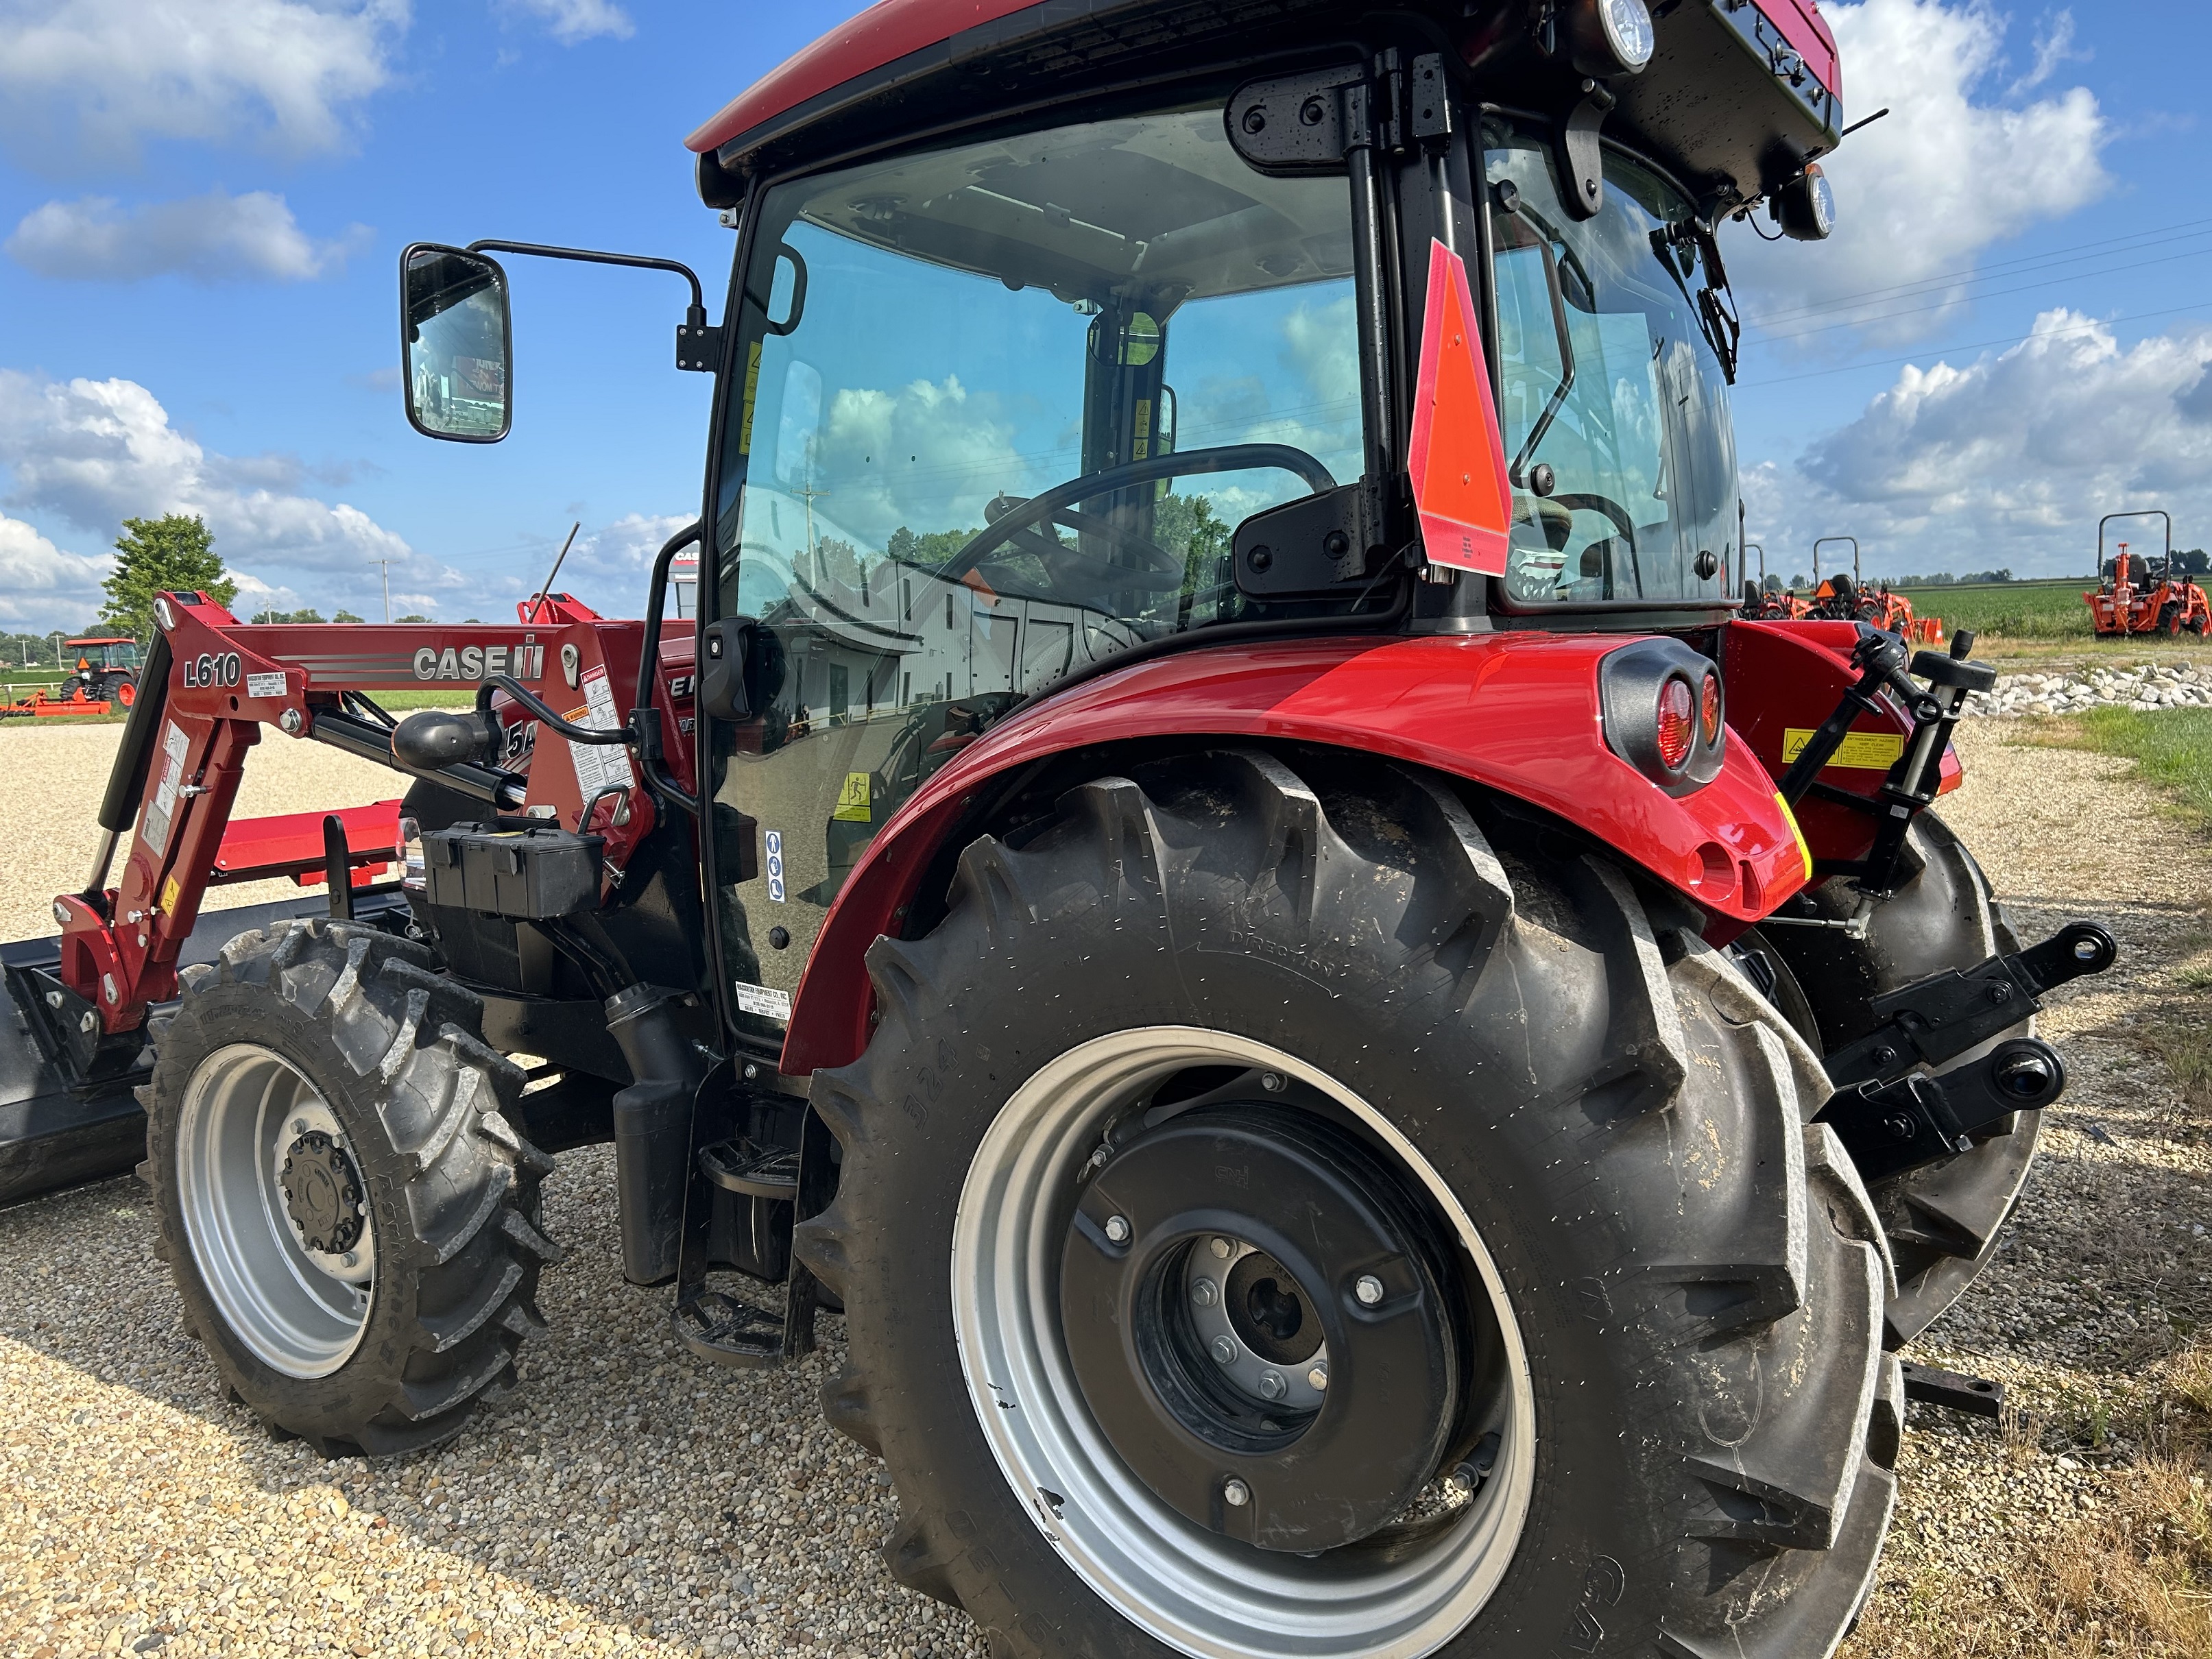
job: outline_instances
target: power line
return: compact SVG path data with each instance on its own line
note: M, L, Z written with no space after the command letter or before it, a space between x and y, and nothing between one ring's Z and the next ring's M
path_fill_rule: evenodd
M2036 283L1974 295L1950 297L1929 305L1914 307L1801 330L1780 331L1760 331L1760 337L1771 340L1799 339L1844 328L1865 327L1900 318L1946 308L1953 305L2047 289L2056 285L2050 283ZM2147 260L2112 271L2086 274L2102 275L2120 274L2186 258L2192 259L2205 258L2203 251L2192 251Z
M2065 245L2056 250L1994 262L1846 295L1767 313L1753 313L1745 319L1747 325L1759 327L1846 308L1856 304L1949 283L1977 281L2131 251L2131 247L2212 234L2212 219L2201 219L2168 227Z
M1742 383L1743 389L1777 385L1856 371L1921 362L1954 353L1981 349L1995 346L2012 347L2037 337L2059 337L2130 322L2203 309L2202 303L2130 314L2005 338L1950 344L1892 359L1850 363L1802 374Z

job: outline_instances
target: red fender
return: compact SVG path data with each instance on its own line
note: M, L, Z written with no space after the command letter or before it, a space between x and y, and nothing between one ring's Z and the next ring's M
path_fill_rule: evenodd
M866 1043L871 1000L863 957L878 935L891 933L939 845L993 778L1044 757L1123 740L1161 737L1274 739L1355 749L1430 767L1530 802L1575 823L1701 905L1727 934L1764 915L1808 880L1811 860L1768 773L1745 744L1730 739L1720 775L1687 795L1674 799L1607 749L1600 725L1597 664L1627 637L1529 632L1407 638L1337 637L1189 650L1107 674L1016 716L977 740L915 793L871 843L825 920L797 994L780 1067L788 1076L850 1062Z

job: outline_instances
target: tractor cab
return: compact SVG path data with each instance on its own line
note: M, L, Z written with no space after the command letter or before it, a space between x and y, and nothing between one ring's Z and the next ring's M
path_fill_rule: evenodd
M76 656L74 671L78 673L96 672L113 669L136 670L141 664L137 643L133 638L119 636L93 636L65 640L64 651Z
M1738 334L1718 234L1730 215L1771 214L1795 235L1826 234L1826 187L1813 161L1839 133L1832 45L1807 12L1700 8L1662 26L1677 51L1651 70L1652 25L1640 6L1571 6L1532 30L1515 6L1376 13L1347 27L1342 8L1293 4L1258 52L1249 33L1183 15L1079 52L1052 8L996 8L988 69L931 53L862 62L942 11L925 0L891 0L859 44L826 42L753 87L692 137L703 195L741 229L712 473L702 616L744 627L750 679L741 718L709 724L708 787L726 824L757 821L769 854L724 891L732 980L788 995L825 912L877 829L952 754L1026 702L1123 657L1262 629L1380 629L1417 634L1711 624L1729 613L1742 574L1735 454L1728 407ZM1468 273L1507 469L1506 544L1486 571L1432 558L1406 486L1429 295L1440 258Z
M128 636L87 636L65 640L64 661L67 670L62 684L63 701L129 705L134 700L141 661L140 648L135 639Z

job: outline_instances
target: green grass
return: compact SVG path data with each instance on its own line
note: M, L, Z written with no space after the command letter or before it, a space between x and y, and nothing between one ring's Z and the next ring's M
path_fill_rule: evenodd
M2138 776L2166 792L2184 815L2201 828L2212 829L2212 709L2183 708L2150 712L2100 707L2069 721L2069 733L2057 740L2134 761Z
M2081 595L2095 586L2089 578L2056 580L1905 588L1917 616L1941 617L1947 631L1964 628L1982 635L2013 639L2093 640L2090 611Z

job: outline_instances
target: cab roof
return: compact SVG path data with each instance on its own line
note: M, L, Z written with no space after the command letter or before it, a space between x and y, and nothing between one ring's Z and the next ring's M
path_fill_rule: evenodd
M1525 0L1408 0L1364 7L1337 0L877 0L745 88L684 140L702 159L702 192L715 205L732 205L738 193L712 174L753 173L764 161L792 160L793 139L878 139L893 130L925 130L978 106L1071 96L1148 71L1168 56L1259 57L1308 39L1341 39L1363 9L1382 16L1426 14L1427 23L1473 54L1524 24ZM1814 0L1663 0L1656 4L1660 58L1674 72L1614 82L1632 125L1648 111L1662 148L1694 173L1733 175L1747 197L1832 147L1839 128L1840 68L1834 38ZM1805 106L1763 134L1732 132L1722 142L1716 128L1741 125L1720 110L1741 104L1759 79ZM1548 91L1549 65L1526 75L1521 53L1492 64L1499 102L1522 103L1512 93Z

